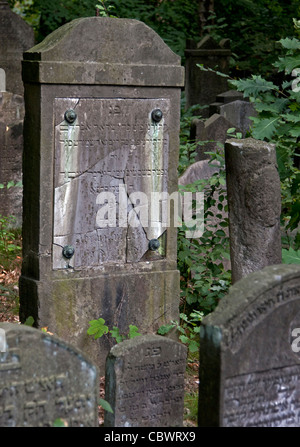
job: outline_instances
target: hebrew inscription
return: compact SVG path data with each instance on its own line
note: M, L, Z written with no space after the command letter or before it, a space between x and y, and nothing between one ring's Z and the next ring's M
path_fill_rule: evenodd
M119 348L110 350L116 359L114 365L114 375L110 367L109 359L106 380L111 382L107 394L114 406L114 415L107 425L140 427L147 426L178 426L182 423L184 391L184 374L186 366L186 346L169 340L166 343L162 336L144 336L123 344L124 352L121 343Z
M169 99L93 99L57 98L54 103L55 117L55 181L54 206L53 269L71 267L78 269L110 263L138 262L147 251L150 239L159 239L165 231L158 215L151 224L149 217L151 210L148 202L153 193L167 192L168 182L168 150L169 140L168 133ZM73 258L67 261L62 255L62 247L72 245L75 249ZM152 113L158 109L163 113L158 122ZM73 122L68 122L65 113L71 110L73 114L71 118Z
M234 426L295 427L299 427L300 423L300 365L296 365L277 369L244 375L226 379L225 383L224 422L224 426Z
M0 354L0 427L52 427L56 419L63 419L70 426L97 426L97 396L98 384L96 368L90 364L76 351L62 342L44 334L39 330L13 324L1 324L1 330L6 332L6 345Z

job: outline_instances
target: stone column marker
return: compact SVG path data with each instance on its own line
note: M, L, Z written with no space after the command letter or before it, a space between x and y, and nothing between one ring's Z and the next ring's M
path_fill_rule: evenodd
M280 224L281 202L281 188L277 165L275 145L250 138L244 139L228 139L225 144L225 155L228 209L229 213L229 228L232 272L232 279L233 283L250 273L261 269L266 266L281 263L281 241Z

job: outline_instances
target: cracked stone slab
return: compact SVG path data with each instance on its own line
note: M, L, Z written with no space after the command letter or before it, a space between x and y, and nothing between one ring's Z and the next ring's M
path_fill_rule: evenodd
M168 184L168 122L170 111L169 99L133 99L56 98L54 106L55 114L55 153L54 168L55 174L54 209L53 258L53 269L59 269L71 266L78 269L106 263L119 263L136 262L142 259L148 250L148 244L151 239L159 239L165 232L161 216L155 216L155 223L151 224L150 219L145 223L141 216L150 216L151 194L167 192ZM70 262L62 256L62 248L67 245L72 245L76 251ZM163 113L162 121L155 123L151 117L151 112L159 108ZM76 112L76 120L70 124L65 120L65 112L71 109ZM110 194L111 203L104 202L102 193Z

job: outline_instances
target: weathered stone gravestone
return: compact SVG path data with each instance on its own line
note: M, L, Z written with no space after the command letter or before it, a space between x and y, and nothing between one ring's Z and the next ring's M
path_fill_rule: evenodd
M245 101L237 100L220 106L220 114L225 118L232 123L235 128L241 131L244 138L249 130L253 123L250 117L255 117L257 114L252 103Z
M184 396L184 375L186 367L187 350L186 346L176 341L157 335L146 335L136 337L116 345L112 348L107 358L105 384L105 398L111 405L114 413L105 413L104 426L117 427L171 427L182 426L183 422Z
M226 141L225 147L226 178L228 207L232 278L233 283L250 273L259 270L268 265L280 264L282 259L281 254L281 236L280 225L281 203L281 190L277 164L275 145L250 138L244 139L230 139Z
M22 181L22 163L23 141L23 122L25 110L23 96L5 91L5 73L2 72L3 77L2 88L0 92L0 181L4 186L0 191L0 215L7 216L13 215L15 219L11 226L22 227L22 187L7 188L8 183L13 181L15 184Z
M220 113L220 106L224 105L225 104L233 102L237 100L244 100L243 93L236 90L227 90L227 91L220 93L216 96L215 102L211 103L209 106L209 112L210 116L216 113Z
M24 107L22 73L21 63L24 52L34 45L34 31L23 19L12 11L6 1L0 1L0 59L0 183L4 184L4 188L0 190L0 215L8 216L13 215L16 221L10 224L15 227L21 227L22 223L22 187L17 187L7 189L7 184L12 181L15 183L22 181L23 120L24 116Z
M197 155L196 158L197 161L212 158L207 152L224 152L220 145L224 144L228 137L227 130L233 127L233 124L221 115L217 114L214 114L205 121L198 119L194 119L191 124L190 136L192 141L199 142L200 143L196 148Z
M23 85L21 71L21 63L24 51L26 51L34 45L34 31L21 17L12 11L6 1L0 1L0 40L1 44L0 49L0 68L4 70L6 75L6 90L16 94L23 95Z
M249 118L257 116L257 113L252 103L251 103L246 99L244 99L242 93L234 90L230 90L219 94L216 98L216 102L210 104L209 109L209 115L218 114L227 119L238 132L241 132L244 138L252 125L252 120Z
M300 334L300 265L279 265L266 267L262 270L251 274L236 283L231 289L228 295L221 300L215 311L203 319L201 324L200 341L199 426L300 427L300 409L299 405L300 389L300 368L299 339L294 337Z
M177 191L178 183L177 173L180 115L180 97L184 71L180 64L180 58L171 51L157 34L143 23L134 20L94 17L74 20L51 34L41 43L24 54L23 71L26 111L24 127L24 167L23 269L20 284L20 317L22 321L31 314L38 326L48 326L50 331L84 350L104 369L105 354L110 348L108 341L103 337L96 342L86 335L89 320L102 317L109 327L116 326L124 333L128 331L129 324L135 324L141 332L155 331L162 323L178 317L179 289L179 277L176 248L177 230L171 218L169 227L165 225L155 206L159 203L156 194L170 194Z
M227 90L227 79L213 72L202 71L196 64L203 64L205 68L210 68L226 74L229 72L229 62L231 54L229 39L224 39L219 43L215 42L211 36L205 36L199 43L196 48L186 49L185 53L186 59L186 80L185 84L186 106L187 108L193 105L209 106L215 99L218 94ZM209 117L209 108L201 110L202 117Z
M88 360L84 354L61 340L37 329L22 325L7 323L0 323L0 427L53 427L54 422L58 419L65 421L70 427L98 426L98 408L99 384L97 368Z

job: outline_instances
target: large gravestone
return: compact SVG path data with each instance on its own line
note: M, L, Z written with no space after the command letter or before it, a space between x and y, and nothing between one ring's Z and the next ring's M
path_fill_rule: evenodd
M199 426L218 426L295 427L300 425L300 409L299 405L300 387L299 375L300 371L299 337L300 329L300 265L278 265L269 266L258 272L252 273L235 284L227 296L222 299L215 311L202 320L200 336L200 375L199 398Z
M50 331L84 349L103 369L105 356L111 346L104 337L95 342L86 335L89 320L102 317L109 326L117 326L124 334L130 324L135 324L141 332L155 331L162 323L178 317L179 289L179 275L176 264L176 244L177 230L171 217L170 226L164 226L161 218L154 209L159 200L154 200L153 213L147 206L155 194L176 192L179 137L180 88L183 84L183 69L180 65L180 58L171 51L157 34L143 23L134 20L94 17L75 20L52 33L41 43L24 54L23 70L26 112L24 127L24 167L23 267L20 282L20 315L22 322L29 314L34 317L36 326L48 326Z
M5 72L0 70L0 78L3 78L0 94L0 181L4 186L0 191L0 215L14 217L14 222L12 222L12 226L20 228L22 225L22 186L7 188L8 184L12 181L16 184L22 181L22 163L23 141L23 122L25 110L23 96L5 91Z
M105 413L104 426L125 427L171 427L182 426L183 422L184 387L184 376L186 365L187 349L185 345L158 335L144 335L120 343L112 348L107 358L105 384L106 382L105 399L112 405L113 413Z
M186 49L185 53L186 59L186 81L185 85L186 105L187 108L193 105L209 106L215 100L217 95L227 90L227 79L211 71L202 71L197 65L202 64L204 68L218 71L223 73L228 74L229 70L229 62L231 54L229 39L224 39L217 43L211 36L207 35L198 43L197 48ZM209 116L209 108L201 110L201 114L204 118Z
M34 45L34 31L21 17L12 11L6 1L0 1L0 68L4 70L6 75L6 89L10 92L21 95L23 94L23 85L21 71L21 64L23 52L26 51Z
M84 354L61 340L37 329L22 325L7 323L0 323L0 427L52 427L57 418L65 421L69 427L77 427L98 426L98 407L99 385L97 368L88 360Z

